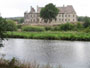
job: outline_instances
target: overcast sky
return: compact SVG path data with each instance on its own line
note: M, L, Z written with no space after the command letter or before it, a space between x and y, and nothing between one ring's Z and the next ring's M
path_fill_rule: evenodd
M44 6L49 3L52 3L56 5L57 6L63 6L64 3L65 6L69 5L73 5L74 8L78 16L90 16L90 0L0 0L0 8L1 16L4 17L17 17L24 16L24 12L27 11L31 10L30 9L30 6L33 6L36 10L37 5L40 6Z

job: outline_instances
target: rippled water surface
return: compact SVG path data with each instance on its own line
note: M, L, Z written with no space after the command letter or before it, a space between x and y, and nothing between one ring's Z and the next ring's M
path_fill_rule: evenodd
M13 57L20 58L18 59L29 61L27 62L36 61L38 63L42 64L46 64L48 63L53 65L57 65L55 64L60 65L58 64L62 65L63 68L90 68L90 42L72 41L68 41L52 40L39 40L23 39L9 39L8 41L4 41L4 47L0 48L0 55L4 54L6 55L5 58L9 59Z

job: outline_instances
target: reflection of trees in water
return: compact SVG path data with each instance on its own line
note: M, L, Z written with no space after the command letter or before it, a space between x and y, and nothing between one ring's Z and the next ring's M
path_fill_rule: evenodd
M3 42L0 38L0 47L3 47Z

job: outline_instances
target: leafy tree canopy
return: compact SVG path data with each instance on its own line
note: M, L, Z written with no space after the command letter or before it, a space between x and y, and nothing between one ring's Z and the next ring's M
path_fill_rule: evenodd
M17 29L15 22L16 21L10 20L6 20L7 22L7 31L16 31Z
M56 6L51 3L49 4L48 4L43 8L42 8L40 12L40 16L44 21L44 22L48 23L46 22L51 22L54 18L56 21L56 16L57 16L59 11L57 7L56 9Z
M85 17L84 24L83 24L85 28L90 27L90 19L87 17Z
M6 19L5 19L1 17L0 18L0 40L3 40L4 39L7 28L7 23Z

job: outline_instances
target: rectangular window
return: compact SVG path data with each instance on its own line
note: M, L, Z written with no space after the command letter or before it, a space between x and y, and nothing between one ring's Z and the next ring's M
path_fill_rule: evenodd
M73 16L74 18L74 15Z
M67 17L67 15L64 16Z
M62 14L62 17L64 17L64 14Z
M74 19L73 20L74 22Z
M70 21L70 19L67 20Z
M64 20L67 21L67 19Z
M70 17L70 15L67 16Z

